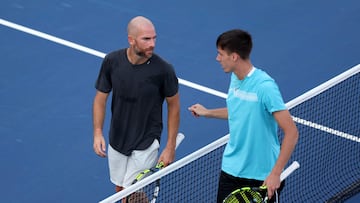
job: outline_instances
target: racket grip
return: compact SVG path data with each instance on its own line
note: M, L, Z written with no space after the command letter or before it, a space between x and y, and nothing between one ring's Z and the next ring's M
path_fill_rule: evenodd
M176 150L185 137L183 133L178 133L176 139L176 144L175 148Z
M175 150L176 150L185 137L183 133L178 133L176 139L176 143ZM164 163L162 161L160 162L156 165L156 168L160 168L159 169L164 167Z
M282 172L280 176L280 180L282 181L286 178L293 172L300 167L300 164L296 161L293 162L293 163Z

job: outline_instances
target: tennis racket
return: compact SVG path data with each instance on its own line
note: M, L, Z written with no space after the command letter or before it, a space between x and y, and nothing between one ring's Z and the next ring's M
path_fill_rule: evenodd
M236 190L230 193L223 201L223 203L267 203L268 199L267 192L267 187L265 186L261 186L259 187L244 187ZM282 181L287 177L293 172L300 167L299 163L295 160L293 163L282 172L280 176L280 180Z
M150 202L145 192L141 191L136 192L130 195L125 199L127 199L126 203L147 203L152 202L150 203L155 203L159 193L160 189L160 179L159 179L155 181L155 184L153 192L151 201ZM163 162L159 162L154 166L139 173L135 178L132 183L133 184L134 184L139 181L140 181L158 171L163 168L164 168L164 164ZM185 137L183 133L178 133L176 139L176 143L175 150L178 147Z

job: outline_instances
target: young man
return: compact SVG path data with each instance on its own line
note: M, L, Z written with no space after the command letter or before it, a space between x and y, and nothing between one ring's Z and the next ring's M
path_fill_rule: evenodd
M294 149L298 139L298 132L289 112L286 108L279 90L274 80L263 71L254 67L250 60L250 54L252 47L252 40L250 34L242 30L235 29L225 32L218 37L216 44L218 52L216 59L221 65L225 73L231 73L231 79L227 100L227 108L208 109L198 103L188 108L194 116L202 116L212 118L228 119L230 135L230 138L223 155L217 201L219 203L229 194L236 189L247 186L255 186L266 185L268 188L268 196L271 198L270 202L275 202L273 197L279 195L277 191L281 185L280 180L280 175L289 159ZM284 131L284 137L281 147L278 138L277 132L278 126Z
M94 140L93 147L96 154L102 157L106 157L106 145L103 133L103 126L107 99L110 92L112 91L112 100L111 109L112 113L110 130L109 134L108 157L111 181L115 184L117 192L130 185L137 174L144 169L152 167L158 161L164 162L165 166L174 161L176 136L178 131L179 123L180 106L178 90L178 79L172 66L160 57L154 53L156 38L156 32L153 24L149 19L139 16L132 19L128 25L128 37L129 47L109 53L104 59L95 86L97 90L94 100L93 107L93 114ZM167 143L158 160L158 154L160 138L163 129L162 116L163 101L167 102L168 116L167 131Z

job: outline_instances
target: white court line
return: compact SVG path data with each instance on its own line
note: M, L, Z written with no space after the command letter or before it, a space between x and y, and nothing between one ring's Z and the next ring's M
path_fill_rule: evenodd
M10 22L0 18L0 24L32 35L51 41L71 48L102 58L104 58L106 54L98 51L78 44L47 34L27 27L17 24ZM205 92L219 97L226 98L226 94L221 92L192 82L179 78L179 83L186 86Z
M0 24L35 36L69 47L99 57L104 58L106 54L93 49L65 40L33 29L17 24L10 22L0 18ZM344 138L349 139L353 141L360 142L360 138L358 137L323 126L299 118L293 117L296 122L313 127L318 129ZM185 86L201 91L223 98L227 98L227 94L192 82L179 78L179 83Z
M105 54L100 52L93 49L88 48L84 46L79 45L69 41L65 40L62 39L36 30L26 27L7 21L2 19L0 19L0 24L32 35L51 41L62 45L67 46L71 48L76 49L83 52L100 57L104 58L105 56Z

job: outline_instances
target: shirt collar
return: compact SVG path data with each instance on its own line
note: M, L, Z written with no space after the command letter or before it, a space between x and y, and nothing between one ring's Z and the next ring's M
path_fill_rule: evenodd
M247 77L249 77L253 74L256 69L254 66L253 66L251 70L247 75Z

